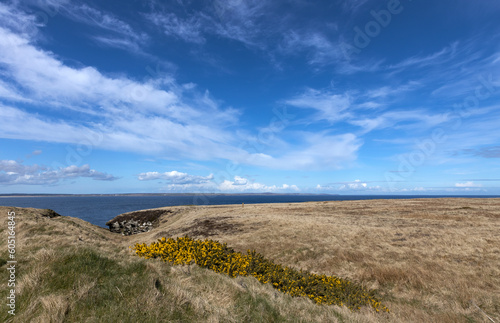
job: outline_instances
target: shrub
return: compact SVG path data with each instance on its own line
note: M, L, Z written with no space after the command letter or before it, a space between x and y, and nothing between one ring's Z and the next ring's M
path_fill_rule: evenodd
M218 273L224 273L231 277L251 275L262 283L268 283L280 291L295 297L300 296L308 297L319 304L346 306L353 311L365 306L371 306L377 311L390 311L375 296L373 291L369 291L359 285L338 277L314 274L273 263L254 250L248 250L246 255L235 251L225 244L212 240L195 240L187 236L176 238L162 238L148 246L147 244L137 244L131 247L137 255L146 258L160 258L164 261L178 265L182 265L194 263L201 267L210 269Z

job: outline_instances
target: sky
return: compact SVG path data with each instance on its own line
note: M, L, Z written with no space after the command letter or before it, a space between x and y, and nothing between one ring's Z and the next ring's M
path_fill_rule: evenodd
M0 1L0 193L275 193L455 195L500 195L500 2L496 0L466 1L395 0L309 1L299 0L121 1L24 0Z

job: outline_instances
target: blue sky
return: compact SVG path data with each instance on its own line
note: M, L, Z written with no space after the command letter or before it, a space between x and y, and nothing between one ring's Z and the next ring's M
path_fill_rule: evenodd
M495 0L467 1L356 0L352 1L246 1L242 0L212 1L96 1L0 1L0 193L97 193L252 192L367 194L500 194L500 2Z

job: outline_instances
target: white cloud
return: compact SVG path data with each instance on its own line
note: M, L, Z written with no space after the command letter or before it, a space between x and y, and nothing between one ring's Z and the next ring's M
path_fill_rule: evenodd
M378 185L372 186L367 183L360 180L355 180L351 182L346 182L332 183L327 185L323 185L319 184L313 190L319 193L347 193L347 191L355 193L357 192L370 193L386 193L388 190Z
M246 185L248 184L248 180L245 178L243 178L239 176L235 176L234 179L233 185Z
M100 29L108 34L106 35L93 35L91 39L108 46L131 50L133 52L142 53L141 46L145 44L150 38L144 33L140 33L134 30L129 24L113 15L99 10L84 4L65 3L59 5L58 12L75 21L83 23Z
M354 182L345 184L340 187L341 190L347 189L352 190L363 190L368 188L367 183L362 182L359 180L355 180Z
M460 188L473 188L482 187L482 184L478 184L471 181L467 181L469 182L461 183L457 183L456 182L455 187Z
M335 94L330 92L311 89L307 89L306 91L291 99L285 101L286 104L296 107L316 110L318 113L314 118L318 120L338 121L346 118L350 115L347 111L351 105L351 97L347 94Z
M65 12L67 16L68 16L75 20L107 30L132 37L132 38L141 39L143 36L134 32L131 26L123 21L112 15L101 11L84 4L81 5L74 5L70 7L63 7L61 11Z
M5 5L7 4L0 3L0 11L1 25L2 25L18 33L32 36L37 33L37 28L39 25L35 15L26 14L11 6Z
M407 92L417 89L420 85L416 82L409 82L398 87L385 86L366 91L365 95L358 95L355 92L351 93L347 92L337 93L327 90L308 89L296 96L283 102L289 106L317 111L307 119L312 122L324 120L335 123L344 121L362 128L361 135L374 130L392 127L399 127L407 129L413 128L421 130L436 126L450 120L449 112L441 113L433 113L421 108L412 110L402 110L385 112L379 111L390 105L383 100L389 97L398 97Z
M372 186L365 182L358 179L356 179L355 181L342 183L338 188L339 191L353 191L372 192L384 192L387 190L382 187L378 185Z
M175 37L188 42L201 44L205 42L205 39L202 34L203 28L200 17L194 16L184 20L171 13L165 13L165 14L156 12L156 13L147 14L146 18L159 27L165 35Z
M296 143L294 147L288 147L282 152L275 151L272 155L261 153L248 154L247 156L243 155L240 163L255 165L268 168L293 170L296 169L304 170L333 169L340 169L345 167L357 159L357 153L363 142L353 134L331 135L324 133L298 132L293 134L301 137L301 143Z
M119 179L112 175L91 169L89 165L85 165L79 166L73 165L66 167L61 167L56 169L44 166L34 165L24 165L23 163L12 160L0 160L0 184L9 185L53 185L63 180L79 178L91 178L95 180L110 181Z
M245 178L237 176L235 176L233 181L228 180L224 180L221 184L218 185L218 189L222 192L272 192L274 193L279 192L283 193L288 192L296 192L300 191L298 187L294 185L283 184L282 186L278 186L274 185L270 186L256 182L252 182Z
M234 180L224 180L218 183L212 174L205 176L192 175L185 173L174 171L161 173L157 172L146 172L138 175L138 179L142 181L153 180L166 180L168 184L163 187L164 191L181 192L201 192L224 193L261 193L265 192L284 193L291 193L300 191L296 185L284 184L280 186L274 185L267 185L249 180L249 179L239 176L234 176Z
M212 174L206 177L202 176L190 175L189 174L176 171L172 171L170 172L166 172L162 173L156 172L150 172L142 173L138 175L138 179L142 181L155 180L165 180L172 184L201 184L211 182L214 178Z
M279 52L288 55L296 55L304 51L311 52L308 56L308 63L312 65L330 65L336 63L340 60L344 60L344 55L337 43L330 40L322 33L315 31L304 31L300 32L295 30L292 30L285 33L284 34L283 40L278 48Z
M130 51L139 54L144 55L148 54L143 53L141 45L132 40L124 38L120 38L107 36L93 36L92 39L102 45Z
M93 136L96 132L85 127L68 123L64 121L54 121L47 118L40 117L34 114L28 113L16 108L11 107L0 104L0 116L4 123L0 130L0 137L11 139L34 140L40 140L59 143L73 143L77 144L86 140L85 135L96 138L99 136ZM51 132L46 130L51 128Z
M267 29L260 19L268 13L267 6L272 2L251 0L250 1L232 0L228 1L224 0L218 0L213 2L214 14L211 20L214 29L213 32L219 36L238 41L250 47L262 48L266 47L263 33L269 33L270 29Z
M370 98L385 98L389 96L397 97L400 96L404 95L404 93L415 90L421 85L417 82L413 81L406 84L397 87L385 86L371 90L370 90L365 94Z
M140 83L124 77L114 78L103 75L93 67L77 69L66 66L56 59L52 53L37 49L26 39L0 27L0 61L3 67L3 76L8 75L11 82L24 89L23 96L31 99L35 106L39 106L49 112L58 110L71 109L77 111L77 119L58 120L40 113L33 113L8 105L0 105L0 112L6 125L0 129L0 135L5 138L52 141L57 142L78 143L85 139L81 134L98 132L105 138L99 143L100 147L123 149L134 151L165 151L168 147L173 154L187 155L195 151L203 155L210 149L216 156L222 158L225 152L235 150L228 146L235 139L225 131L223 127L229 127L236 123L238 111L231 109L221 110L208 93L197 94L196 89L178 86L168 77Z
M365 133L377 129L382 129L390 127L394 129L401 128L409 129L410 128L417 128L421 130L430 128L446 122L450 120L449 113L433 114L419 108L419 110L386 112L381 114L379 113L374 117L370 117L368 116L364 118L361 116L348 120L349 123L362 127Z
M275 167L285 169L339 169L357 158L357 152L363 143L353 134L335 135L327 135L311 133L303 133L308 143L307 147L301 150L292 151L279 158L274 159Z
M261 18L267 14L266 6L269 4L265 1L242 1L238 0L224 1L217 0L210 3L202 10L184 15L173 13L171 6L156 9L156 11L145 15L148 20L155 25L160 28L165 35L174 37L189 43L201 44L206 41L205 35L214 35L239 42L249 47L263 49L267 47L263 34L270 32L262 23Z
M113 107L120 105L128 107L141 105L152 111L169 113L168 107L177 102L177 96L173 92L156 89L154 84L149 83L141 84L125 78L108 78L92 67L86 67L78 69L66 66L56 59L52 53L36 49L27 39L12 33L0 27L0 62L3 66L2 70L11 80L11 84L17 84L18 87L26 90L32 100L42 100L51 105L73 109L90 114L102 113L103 107L106 113ZM100 108L90 108L91 104L100 106Z
M371 0L351 0L349 1L344 1L342 2L342 6L345 12L352 14L354 14L366 3Z
M500 146L498 145L493 145L495 146L490 146L482 147L478 149L463 149L460 153L462 154L469 155L486 158L500 158Z
M42 150L35 150L30 154L26 155L26 158L31 158L35 156L41 155L42 154Z
M357 105L358 108L365 109L373 109L380 108L383 104L373 101L367 101L362 103L361 103Z
M36 47L29 35L16 33L0 26L0 82L0 115L4 124L0 129L0 138L35 140L74 144L90 141L90 145L95 148L144 153L175 159L189 158L199 160L227 159L241 163L273 168L302 169L303 167L337 169L356 158L356 152L360 146L360 142L353 134L332 135L321 133L302 133L302 143L289 143L286 151L276 151L275 147L265 146L252 153L242 148L242 143L252 136L247 131L238 129L240 111L230 108L223 109L208 91L202 92L191 84L186 86L178 84L170 75L162 75L144 82L139 82L125 76L108 76L91 66L76 68L65 65L55 54ZM349 96L319 93L311 90L305 94L290 101L293 105L314 108L329 118L335 118L336 113L343 113L349 103ZM106 17L89 9L84 9L96 15L95 19L102 27L112 30L113 17ZM20 108L17 102L26 103Z
M404 70L410 67L422 67L426 66L431 65L441 64L453 58L456 53L456 50L458 43L453 43L453 44L444 48L439 51L426 56L414 56L406 59L396 64L388 66L389 69L400 70Z

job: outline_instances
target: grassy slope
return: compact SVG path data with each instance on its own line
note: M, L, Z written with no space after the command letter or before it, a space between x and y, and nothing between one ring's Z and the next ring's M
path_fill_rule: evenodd
M298 322L369 322L402 321L479 322L488 321L483 313L471 304L471 300L497 322L500 318L500 199L431 199L427 200L357 201L230 206L171 207L174 212L160 220L160 227L148 233L126 237L109 232L78 219L66 217L49 219L40 217L35 209L0 208L4 220L8 210L15 210L17 218L17 314L12 322L154 322L158 321L173 322L206 321L241 322L283 321ZM308 300L284 295L250 277L229 278L195 266L173 267L159 261L137 258L127 248L136 242L151 242L162 236L179 236L187 233L196 238L208 237L224 242L241 251L252 248L279 263L319 273L334 274L359 282L370 288L377 288L393 313L379 316L366 308L357 314L338 307L317 306ZM1 227L4 238L0 242L0 258L6 259L6 220ZM0 315L0 322L10 318L4 305ZM1 269L0 280L8 281L4 263ZM7 292L5 287L0 290L0 297L6 300Z

